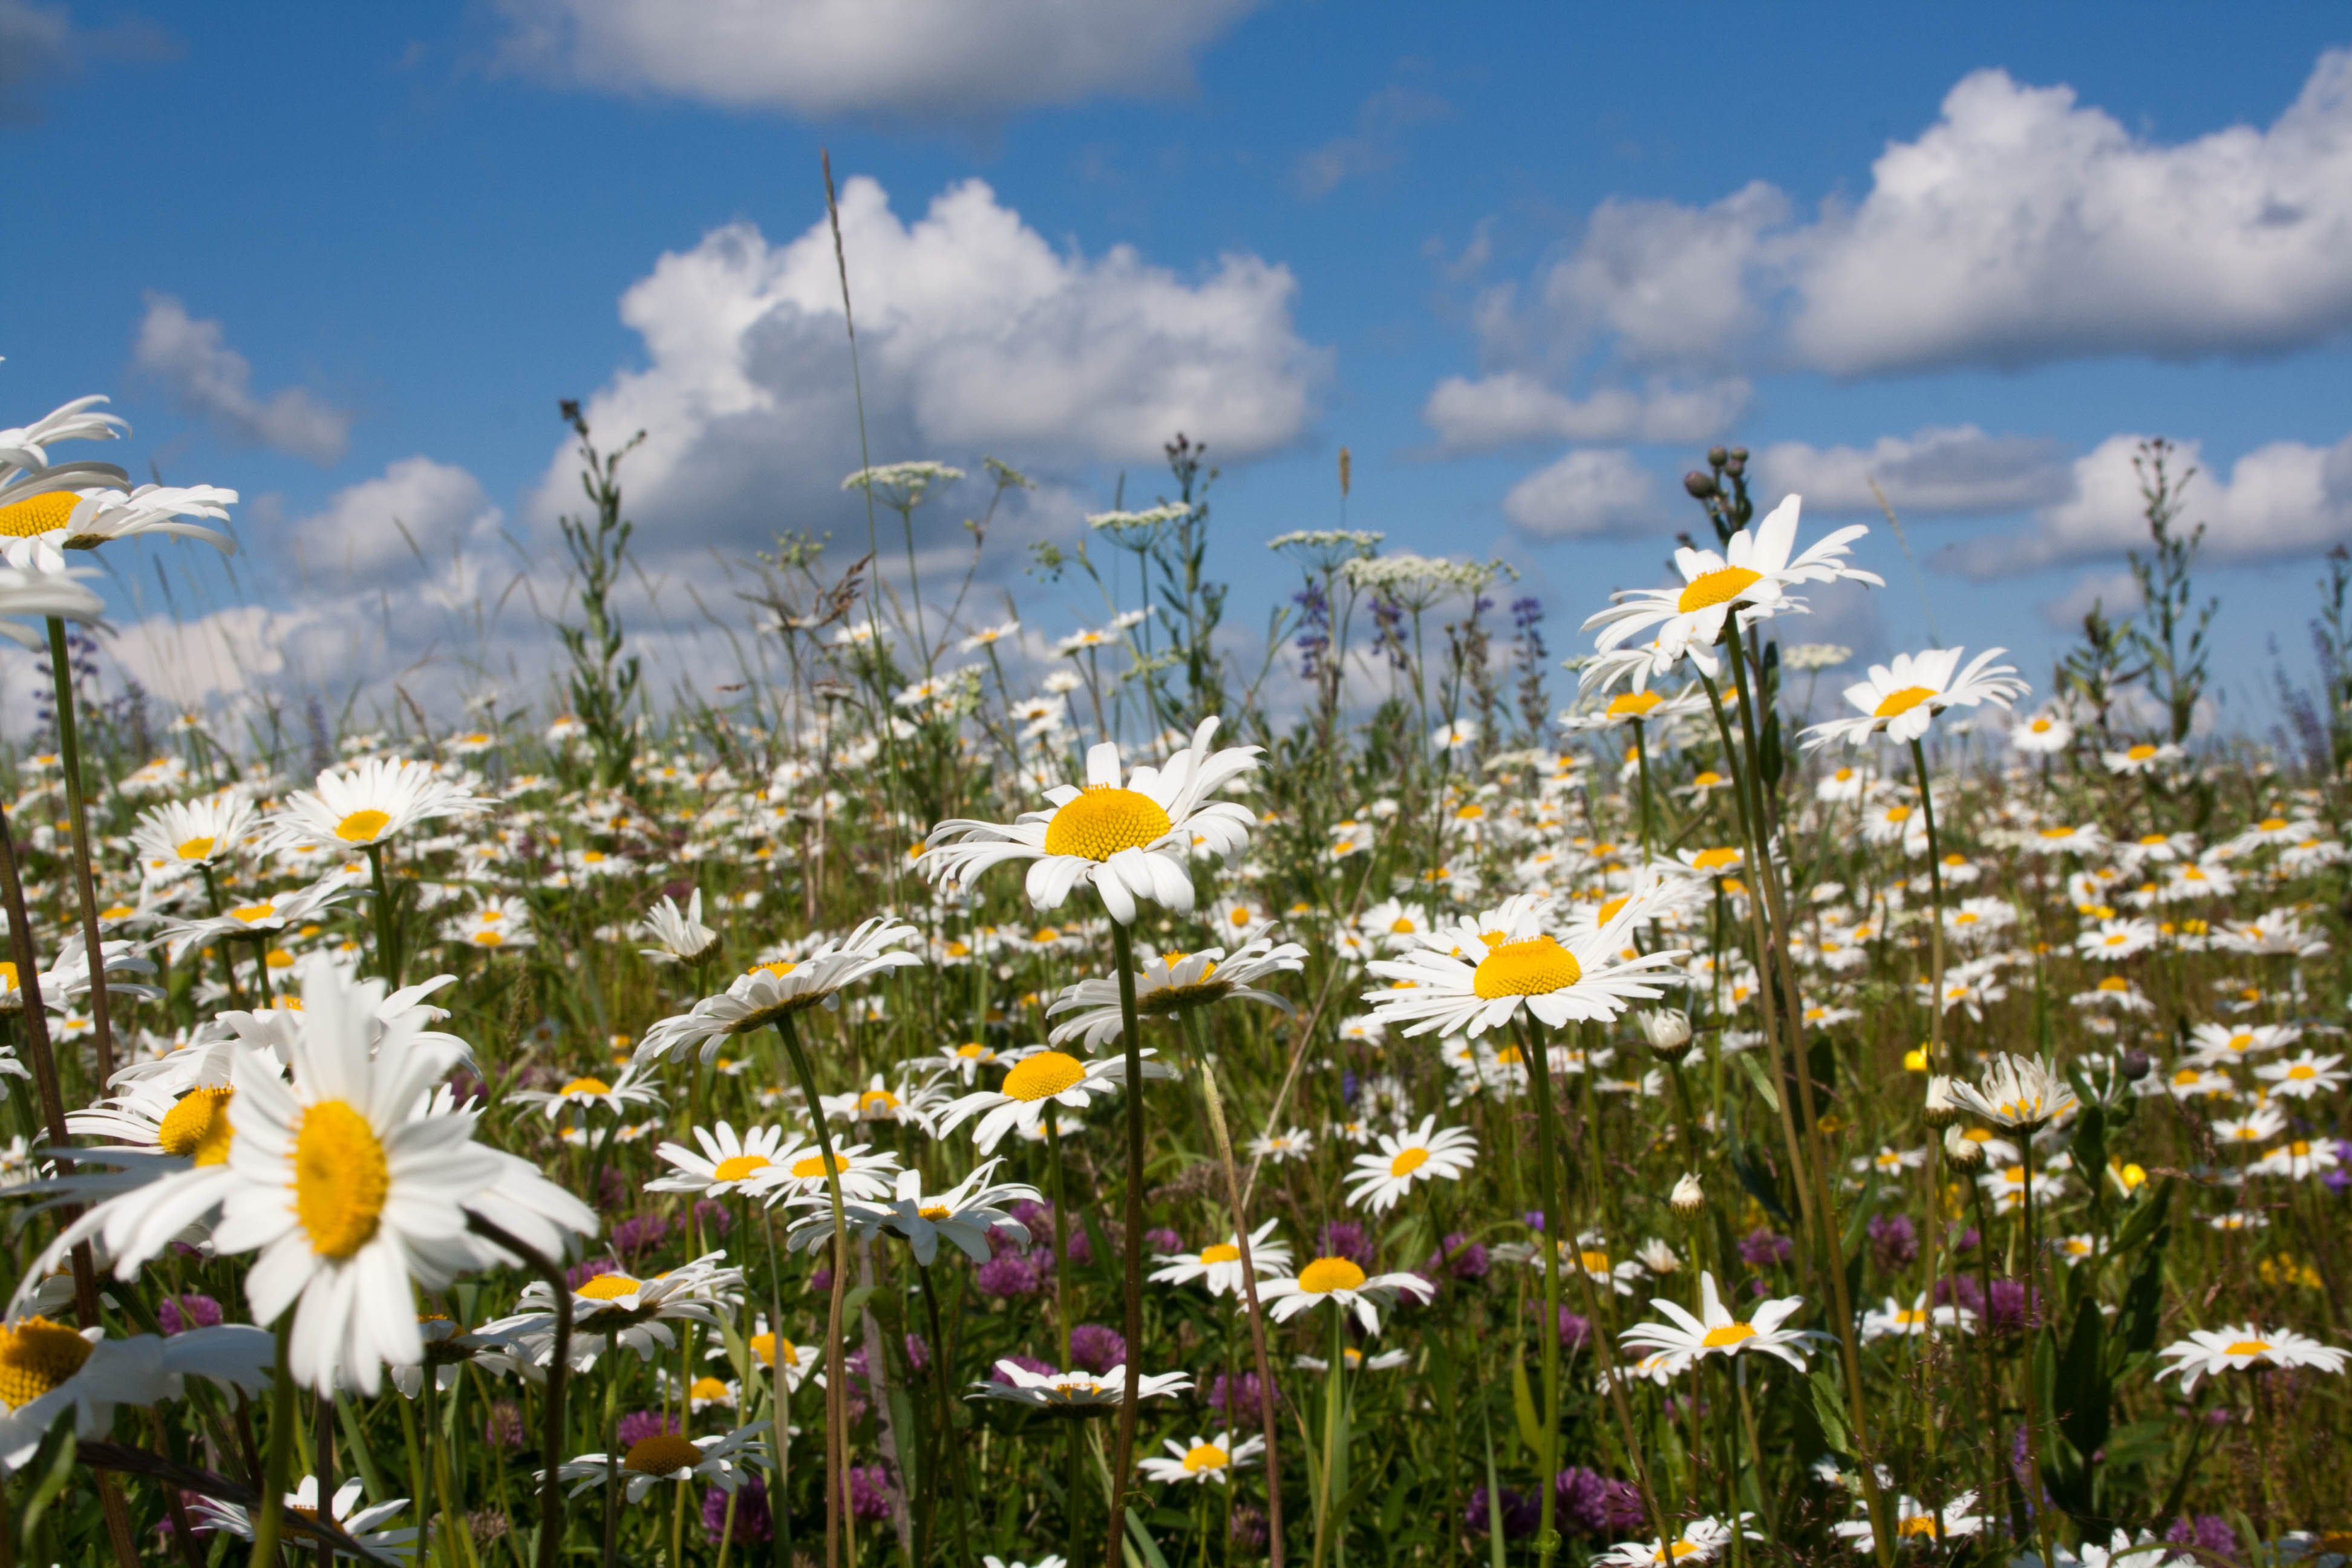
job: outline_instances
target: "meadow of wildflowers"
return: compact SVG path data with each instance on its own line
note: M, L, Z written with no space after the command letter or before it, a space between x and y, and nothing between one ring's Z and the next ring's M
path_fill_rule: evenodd
M104 614L89 552L146 531L229 548L234 491L139 485L89 455L131 434L89 398L0 436L0 625L53 684L41 734L5 763L0 1070L12 1269L0 1348L0 1565L360 1558L482 1568L591 1563L1216 1568L1230 1564L1874 1562L2339 1564L2352 1538L2345 1363L2344 718L2330 693L2293 756L2189 739L2203 669L2164 450L2149 449L2148 613L2126 628L2098 620L2048 683L1988 648L1909 648L1874 667L1801 636L1809 594L1879 581L1793 497L1752 498L1736 449L1690 477L1695 531L1664 584L1562 606L1512 601L1498 566L1383 552L1379 535L1333 529L1266 542L1297 591L1256 669L1222 637L1201 450L1174 443L1169 500L1092 517L1087 550L1039 552L1034 571L1131 585L1098 626L1050 641L916 569L914 514L962 473L913 461L853 474L903 572L789 539L747 572L783 674L714 706L649 706L613 596L628 562L620 458L582 439L593 515L566 527L580 588L545 701L443 728L420 710L293 746L95 700L81 629Z

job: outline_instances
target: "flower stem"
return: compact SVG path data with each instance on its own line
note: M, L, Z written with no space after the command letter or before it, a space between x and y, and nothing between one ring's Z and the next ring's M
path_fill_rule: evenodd
M251 1560L257 1568L275 1568L292 1443L294 1415L294 1387L289 1365L293 1317L290 1310L277 1323L275 1364L271 1388L270 1426L259 1510L254 1521L254 1547Z
M843 1549L842 1531L850 1513L847 1457L845 1361L842 1349L842 1327L848 1262L845 1224L839 1174L816 1082L802 1046L793 1015L786 1012L776 1020L776 1026L800 1083L810 1114L824 1166L834 1226L833 1262L826 1335L826 1568L840 1568Z
M1535 1543L1540 1563L1548 1568L1559 1546L1555 1524L1559 1407L1559 1252L1564 1227L1558 1194L1556 1141L1557 1110L1552 1097L1548 1047L1540 1022L1524 1012L1524 1048L1538 1104L1537 1126L1538 1200L1544 1222L1544 1313L1538 1331L1542 1349L1543 1408L1538 1456L1539 1491L1538 1526ZM1489 1528L1500 1532L1500 1520L1493 1519Z
M381 844L370 843L364 848L371 866L373 888L372 914L377 950L376 956L378 966L392 988L398 989L401 966L395 942L395 932Z
M105 979L103 951L93 879L72 677L64 620L52 616L47 621L62 770L64 773L74 866L74 878L91 986L89 998L98 1079L104 1085L112 1078L113 1061L110 1004Z
M1113 1468L1106 1565L1119 1563L1124 1535L1125 1499L1130 1479L1138 1420L1143 1328L1141 1313L1144 1148L1142 1109L1143 1074L1139 1046L1131 933L1126 924L1113 920L1111 929L1120 1001L1125 1059L1127 1170L1124 1214L1124 1333L1127 1343L1127 1359Z

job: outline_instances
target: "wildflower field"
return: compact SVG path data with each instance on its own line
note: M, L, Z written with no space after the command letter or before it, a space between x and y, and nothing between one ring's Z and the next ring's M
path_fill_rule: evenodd
M2019 671L1999 648L1916 648L1874 667L1802 636L1807 595L1877 579L1793 497L1750 495L1744 452L1717 449L1688 479L1692 534L1663 584L1540 606L1493 565L1391 552L1373 532L1300 531L1265 542L1296 597L1255 662L1222 629L1202 452L1179 439L1158 504L1094 516L1086 549L1039 552L1033 571L1104 588L1100 626L1042 638L971 584L1013 579L978 530L961 582L917 572L918 510L1028 482L908 461L852 474L873 529L864 559L796 537L740 569L762 608L744 679L690 705L652 702L628 641L626 455L574 419L586 491L544 691L453 721L410 706L302 738L157 712L99 688L91 557L156 531L228 549L234 491L134 484L103 459L131 432L88 398L0 436L0 623L53 693L38 735L2 763L8 1314L0 1333L0 1564L407 1560L460 1568L624 1563L1030 1568L1761 1563L2340 1563L2352 1542L2346 1331L2344 704L2323 692L2293 753L2191 737L2207 658L2177 468L2147 447L2138 618L2092 621L2057 671ZM2318 608L2326 647L2344 647L2342 559Z

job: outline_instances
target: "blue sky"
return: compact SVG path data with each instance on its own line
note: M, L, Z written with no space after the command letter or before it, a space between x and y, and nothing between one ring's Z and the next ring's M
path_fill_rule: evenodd
M2316 553L2352 531L2352 66L2337 6L1426 7L1241 1L908 0L704 7L613 0L356 7L0 5L0 135L13 150L11 286L0 293L0 419L103 390L137 426L130 466L244 492L235 579L189 550L162 550L186 630L167 634L152 563L110 558L125 663L191 699L248 679L337 688L423 658L422 688L458 689L537 636L513 608L493 632L468 631L462 608L512 584L552 595L551 516L570 497L553 400L583 395L605 428L648 427L633 509L655 577L726 601L725 568L786 525L864 536L835 486L857 450L820 224L819 146L845 183L877 458L1010 458L1044 482L1002 533L992 567L1058 630L1089 607L1019 578L1021 540L1070 536L1081 513L1157 488L1150 453L1180 425L1225 459L1216 523L1239 621L1257 625L1278 591L1257 541L1336 519L1335 450L1355 454L1350 521L1403 548L1510 559L1553 613L1556 646L1611 587L1655 580L1675 529L1698 523L1675 479L1713 439L1749 445L1766 482L1849 510L1869 472L1904 511L1944 637L2011 646L2039 681L2063 637L2051 606L2115 588L2130 528L2126 436L2198 443L2191 513L2212 521L2227 723L2263 723L2270 637L2300 671ZM1864 547L1889 589L1825 607L1821 630L1875 652L1925 641L1920 591L1881 525ZM641 615L650 631L685 610L676 593Z

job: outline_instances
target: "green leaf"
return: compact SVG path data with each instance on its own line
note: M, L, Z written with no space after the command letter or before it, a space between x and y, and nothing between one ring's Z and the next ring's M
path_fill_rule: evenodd
M1129 1507L1124 1511L1128 1534L1149 1568L1168 1568L1167 1562L1134 1509Z
M2086 1296L2076 1311L2073 1328L2057 1359L2052 1409L2067 1439L2086 1460L2104 1447L2109 1431L2112 1388L2105 1366L2105 1320L2096 1299Z
M24 1506L20 1538L26 1553L35 1552L37 1529L45 1515L72 1477L78 1454L78 1439L73 1407L69 1405L60 1411L46 1442L55 1440L56 1446L51 1462Z
M1734 1059L1738 1061L1769 1110L1777 1115L1780 1108L1780 1098L1777 1086L1773 1084L1765 1067L1751 1051L1736 1053Z
M1827 1369L1816 1367L1808 1376L1811 1408L1823 1442L1831 1453L1851 1459L1854 1457L1855 1447L1841 1394Z
M1512 1397L1520 1437L1531 1452L1539 1456L1543 1450L1542 1426L1524 1363L1515 1357L1512 1367Z

